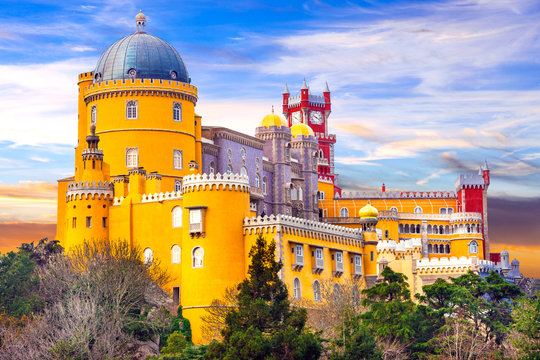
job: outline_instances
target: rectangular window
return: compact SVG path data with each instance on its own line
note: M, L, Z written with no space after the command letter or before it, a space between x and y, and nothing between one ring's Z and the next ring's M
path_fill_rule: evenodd
M172 289L173 295L172 293L173 304L176 306L180 304L180 287L173 287Z
M173 165L174 169L179 169L180 171L183 167L183 157L182 150L178 150L177 149L173 150Z
M175 180L175 191L181 191L182 189L182 181L180 180Z
M138 104L136 100L128 100L126 103L126 118L129 119L137 119L138 108Z
M339 252L337 253L336 254L336 262L341 263L343 262L342 254L343 253Z
M72 228L76 228L76 224L77 220L76 222L77 218L75 217L73 217L72 222Z
M370 253L370 261L374 261L374 254L372 250Z
M447 214L448 213L449 214L453 214L453 208L448 208Z
M190 209L189 212L189 228L190 232L201 232L203 231L202 214L203 209Z
M173 104L173 121L181 122L182 120L182 110L181 103L175 102Z
M323 259L323 250L321 249L316 249L316 259Z
M103 217L102 220L102 224L103 228L106 228L107 226L107 217Z
M91 228L91 221L92 217L88 216L87 218L86 216L86 226L87 228Z
M296 247L296 251L297 255L302 256L303 254L303 246L301 245L297 245Z
M134 168L138 167L138 148L127 148L126 151L126 167L129 168Z

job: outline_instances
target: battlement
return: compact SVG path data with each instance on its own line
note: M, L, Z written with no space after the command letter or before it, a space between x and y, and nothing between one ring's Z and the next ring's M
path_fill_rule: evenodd
M336 242L342 244L346 244L358 246L362 246L362 242L363 238L361 229L351 228L333 225L321 222L285 215L270 216L246 218L244 220L244 234L248 233L250 234L260 232L264 232L268 233L275 232L283 232L289 234L293 234L305 236L312 238Z
M162 193L164 192L149 194L143 194L142 197L142 203L154 202L157 202L169 200L173 200L182 199L182 192L180 191L176 191L174 192L168 192ZM115 202L116 200L118 198L115 198Z
M473 173L469 174L463 174L459 175L455 182L456 191L459 191L460 189L475 188L484 188L485 186L483 175L480 173Z
M451 214L450 215L450 223L469 222L482 222L482 215L481 213L473 212L459 212Z
M357 192L347 192L343 191L340 199L383 199L387 198L392 199L418 198L425 199L431 199L429 198L437 199L441 198L448 199L456 199L457 197L455 192L449 191L426 191L422 192L408 191L387 191Z
M416 265L416 270L421 273L436 273L440 272L449 273L465 273L470 270L477 270L477 264L478 260L477 257L467 257L463 256L458 258L456 257L449 257L433 258L429 259L425 258L417 260Z
M113 183L107 181L103 182L100 181L96 183L95 181L91 182L85 181L87 182L72 182L68 184L68 189L66 193L66 202L83 199L83 197L87 199L90 198L94 199L97 194L99 199L106 198L112 199L114 192L114 188Z
M93 80L93 76L94 72L92 71L88 72L84 72L79 74L78 77L78 81L80 82L84 81Z
M250 189L248 177L244 175L236 174L203 174L197 174L189 175L183 178L182 193L209 190L232 190L249 192Z
M415 248L422 248L421 238L414 238L412 239L403 240L398 243L394 240L379 240L377 244L377 251L382 252L386 251L393 252L395 251L404 252L408 250L412 250Z

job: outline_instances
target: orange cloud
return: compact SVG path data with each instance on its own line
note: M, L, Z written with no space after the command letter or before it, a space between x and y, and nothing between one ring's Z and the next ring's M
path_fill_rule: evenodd
M11 223L0 223L0 252L3 253L14 250L23 243L29 243L33 241L36 242L45 237L50 239L54 239L56 231L56 224L24 222L13 222Z
M540 255L540 247L515 246L508 244L491 244L491 252L499 252L505 249L509 252L511 262L516 257L520 262L520 271L524 276L529 277L540 278L540 263L538 259Z
M58 184L54 183L31 181L21 181L16 185L4 184L0 183L0 199L4 198L15 198L22 199L20 198L28 199L26 198L37 199L52 199L56 200L57 196L57 185Z

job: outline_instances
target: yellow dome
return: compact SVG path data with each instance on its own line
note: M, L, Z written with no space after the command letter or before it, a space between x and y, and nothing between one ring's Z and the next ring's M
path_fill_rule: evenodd
M301 123L300 123L293 125L291 128L291 133L293 137L297 137L298 135L309 136L307 135L315 136L313 131L308 125Z
M288 124L278 115L273 113L265 116L262 120L260 126L264 126L269 129L269 126L277 126L279 127L284 126L288 126Z
M359 210L358 216L362 219L376 219L378 216L378 210L374 207L369 202L363 207Z

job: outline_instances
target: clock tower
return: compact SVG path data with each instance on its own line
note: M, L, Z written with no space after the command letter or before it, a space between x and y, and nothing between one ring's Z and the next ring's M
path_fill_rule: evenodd
M336 186L337 175L334 171L334 145L336 141L336 135L328 133L328 118L331 112L331 102L330 91L327 83L322 95L314 95L310 94L310 90L305 80L299 94L291 97L286 83L283 95L283 113L288 122L289 127L298 123L303 123L309 125L314 132L319 144L318 149L318 166L319 180L328 182L332 182ZM339 192L339 187L335 189Z

